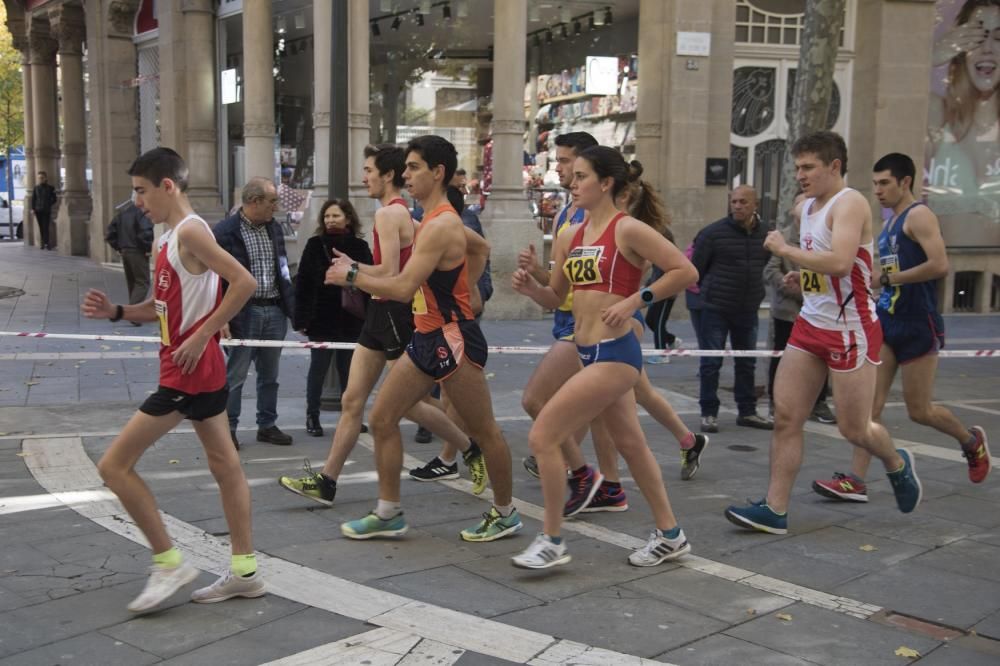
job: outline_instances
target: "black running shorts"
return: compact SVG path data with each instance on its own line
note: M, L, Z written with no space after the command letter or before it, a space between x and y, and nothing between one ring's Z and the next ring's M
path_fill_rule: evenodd
M413 318L410 304L387 300L374 300L369 301L364 324L357 344L370 349L383 352L388 360L398 359L403 353L413 334Z
M229 392L228 386L213 392L190 394L169 387L159 386L157 390L146 399L139 408L139 411L152 416L163 416L175 411L179 412L190 420L199 421L208 419L226 411Z

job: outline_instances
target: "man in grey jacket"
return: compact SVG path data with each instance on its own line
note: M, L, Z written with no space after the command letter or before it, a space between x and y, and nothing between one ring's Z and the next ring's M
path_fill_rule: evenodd
M771 286L772 292L770 312L772 320L773 343L772 349L776 351L784 350L791 334L792 328L803 302L803 296L798 282L784 284L784 276L790 272L799 270L797 266L781 256L772 255L765 267L763 273L764 284ZM828 380L821 391L813 408L810 418L821 423L832 424L837 420L827 402L829 391ZM770 401L769 418L773 421L774 407L773 389L779 358L774 356L770 362L768 382L768 394ZM788 243L795 245L799 243L798 230L799 220L797 212L799 204L806 198L802 193L795 198L791 213L794 221Z
M149 261L153 239L153 222L130 200L118 206L115 214L106 232L105 240L113 249L121 255L129 294L129 304L137 304L145 301L150 285L150 270ZM142 326L137 322L131 322L135 326Z

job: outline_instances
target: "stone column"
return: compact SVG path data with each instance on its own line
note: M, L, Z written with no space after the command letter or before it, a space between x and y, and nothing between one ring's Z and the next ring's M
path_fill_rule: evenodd
M638 26L638 58L640 64L638 78L638 95L636 117L636 157L644 166L644 179L659 186L661 182L662 136L662 116L664 89L667 84L668 68L664 67L665 47L663 40L663 27L667 8L662 0L640 0Z
M275 170L275 141L273 28L272 23L272 0L244 0L242 17L244 53L243 73L245 85L244 108L244 138L246 153L245 163L247 178L260 176L273 179ZM321 70L316 70L317 74L322 71L329 71L329 63Z
M369 143L371 130L370 97L369 42L370 38L369 9L368 3L354 2L348 4L348 37L349 41L348 106L349 140L349 194L362 220L368 221L374 213L374 201L368 198L366 189L361 183L364 160L364 147Z
M64 157L65 179L60 197L61 203L56 224L59 239L58 246L59 252L66 255L86 256L88 252L88 224L92 208L86 177L87 133L83 85L82 48L85 32L83 9L80 5L64 4L49 14L53 34L58 38L61 88L60 114L63 130L62 153Z
M329 70L331 59L331 25L332 7L330 2L313 2L314 83L313 98L314 150L313 171L314 176L313 195L310 204L310 215L315 218L323 202L328 198L329 168L330 100L332 75Z
M532 242L540 242L540 236L532 218L523 185L523 139L526 126L523 105L526 63L527 0L494 0L494 43L503 47L494 50L493 86L492 98L494 110L492 126L493 150L493 181L491 193L482 220L486 237L492 245L491 260L495 292L486 309L487 317L500 319L540 317L540 310L534 303L513 291L510 286L511 275L515 269L518 251Z
M58 47L56 40L52 38L48 19L42 14L35 14L29 18L29 44L31 69L32 125L34 144L35 171L45 171L52 186L59 190L59 166L58 129L56 113L56 97L55 58ZM54 223L50 223L50 242L58 242L58 236ZM41 238L36 238L33 244L38 245Z
M22 201L24 242L28 245L33 245L35 236L35 225L31 215L29 202L31 190L35 181L34 146L32 133L33 129L32 117L33 109L31 90L32 86L29 44L24 12L19 3L5 2L7 14L6 26L12 37L13 46L21 53L23 104L23 119L25 166L26 173L24 174L25 196Z
M132 189L127 170L139 153L136 88L127 84L137 76L136 51L132 38L135 13L140 0L88 0L85 13L88 56L87 61L88 82L87 95L90 107L90 132L88 144L92 174L92 208L89 239L89 256L97 262L111 261L113 252L104 240L104 234L114 214L115 205L128 199ZM161 109L161 118L168 119Z
M182 0L184 65L183 72L185 91L185 126L183 130L184 143L182 153L189 167L189 186L187 194L195 210L213 224L224 214L219 193L219 170L217 132L217 102L214 1L210 0Z

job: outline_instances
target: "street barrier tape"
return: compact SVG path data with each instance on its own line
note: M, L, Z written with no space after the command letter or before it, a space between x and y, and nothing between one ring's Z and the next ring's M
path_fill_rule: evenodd
M145 336L53 333L41 332L18 332L0 331L0 337L14 337L93 341L106 341L157 344L161 343L159 337ZM642 352L644 356L697 357L760 357L765 358L780 357L783 351L761 350L732 350L676 349L662 350L650 348L643 348ZM222 339L219 344L230 347L262 347L298 349L338 349L353 350L357 343L236 339ZM977 349L973 350L940 350L938 356L944 358L983 358L987 357L1000 358L1000 349ZM488 347L490 354L535 355L543 355L549 351L551 347L533 346L501 346Z

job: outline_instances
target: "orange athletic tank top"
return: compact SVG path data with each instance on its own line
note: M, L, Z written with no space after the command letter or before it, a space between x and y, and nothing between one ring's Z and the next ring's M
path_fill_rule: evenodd
M461 264L449 270L434 270L414 295L412 308L416 330L420 333L429 333L441 328L448 323L473 320L467 273L467 261L463 260ZM437 216L447 211L455 212L450 204L444 203L425 215L423 222L417 230L417 237L425 224Z

